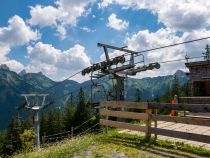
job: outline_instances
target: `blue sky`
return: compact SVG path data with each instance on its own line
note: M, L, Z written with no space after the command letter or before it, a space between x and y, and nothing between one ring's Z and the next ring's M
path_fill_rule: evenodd
M204 0L198 1L193 0L191 1L179 0L175 2L159 0L155 1L137 0L126 1L122 0L103 0L99 1L93 0L60 0L56 1L48 0L39 0L35 1L31 0L24 1L10 0L6 0L0 6L0 64L6 64L13 70L18 72L25 68L27 72L37 72L41 71L49 77L55 80L61 80L69 75L103 59L103 50L97 47L97 42L101 42L118 46L122 46L127 45L130 49L138 51L146 49L174 43L191 39L203 37L210 35L210 22L209 18L210 14L209 8L210 4ZM198 43L149 53L145 54L146 62L161 61L171 59L176 59L184 57L187 52L189 56L194 56L201 53L206 44L210 42L208 40ZM184 70L184 64L176 63L175 64L167 65L158 71L141 74L136 77L155 76L169 74L175 71L174 67ZM113 52L112 56L116 55L120 52ZM81 79L81 76L74 79Z

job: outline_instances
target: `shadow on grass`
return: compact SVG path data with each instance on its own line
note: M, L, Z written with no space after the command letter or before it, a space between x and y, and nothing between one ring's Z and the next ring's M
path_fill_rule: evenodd
M108 134L108 138L103 141L107 141L109 143L126 146L126 147L130 147L146 151L160 156L174 158L174 157L176 158L183 157L194 158L197 156L193 156L191 153L197 154L203 156L208 156L210 155L207 151L207 153L204 152L202 153L196 152L198 151L193 152L193 147L190 149L185 149L174 151L172 151L172 149L176 149L179 147L169 142L165 141L164 143L166 144L162 145L161 145L156 141L154 139L148 140L141 137L125 134L121 134L117 133L119 134ZM184 153L183 151L186 151L191 152L189 153ZM194 149L198 149L198 147Z

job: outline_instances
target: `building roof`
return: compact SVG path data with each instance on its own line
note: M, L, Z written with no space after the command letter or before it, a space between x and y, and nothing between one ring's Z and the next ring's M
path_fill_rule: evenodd
M210 60L205 60L207 61L203 61L193 62L185 63L186 67L190 67L201 66L210 66Z

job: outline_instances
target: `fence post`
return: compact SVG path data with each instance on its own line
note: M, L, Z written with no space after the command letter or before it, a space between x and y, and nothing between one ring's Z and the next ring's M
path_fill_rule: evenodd
M105 128L105 132L107 135L108 131L108 126L106 126ZM107 114L106 116L106 120L108 120L109 119ZM108 107L106 105L106 110L108 110Z
M71 138L73 138L73 132L74 128L72 126L71 128Z
M42 137L42 144L45 144L46 140L45 139L46 133L44 131L44 135Z
M152 109L146 109L146 111L145 111L148 115L148 120L146 120L146 125L147 131L146 129L145 137L146 139L150 139L151 135L150 131L151 123L151 119Z
M157 120L155 120L154 124L155 122L155 130L157 127ZM157 115L157 109L155 109L155 115ZM155 134L155 140L157 140L157 134Z

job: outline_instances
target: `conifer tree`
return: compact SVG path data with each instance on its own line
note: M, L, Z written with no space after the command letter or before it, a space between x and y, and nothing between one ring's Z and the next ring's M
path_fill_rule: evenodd
M73 127L74 116L75 110L73 102L73 96L71 93L71 95L67 102L64 112L64 122L65 130L70 131L71 129L71 127Z
M62 116L60 108L56 108L55 110L49 112L47 122L48 122L47 125L48 126L47 129L47 135L49 135L62 132L64 131L63 117Z
M85 101L85 98L83 89L81 87L79 94L79 101L75 112L74 121L74 126L77 126L81 124L89 119L90 119L90 111L88 106Z
M53 112L54 121L54 125L55 129L54 127L54 133L59 133L64 131L64 123L61 110L60 108L56 108Z
M47 134L48 132L48 118L47 114L43 114L41 115L40 124L40 136L43 136Z
M134 101L136 102L140 102L141 100L141 90L138 88L136 88L135 99Z
M15 152L21 149L21 145L20 134L22 133L21 122L20 120L16 118L12 118L11 122L7 130L6 137L6 139L3 145L3 150L2 148L4 156L8 155L12 155Z
M49 135L54 134L55 129L54 124L54 118L53 114L54 116L53 111L49 111L47 119L47 126L46 135Z

